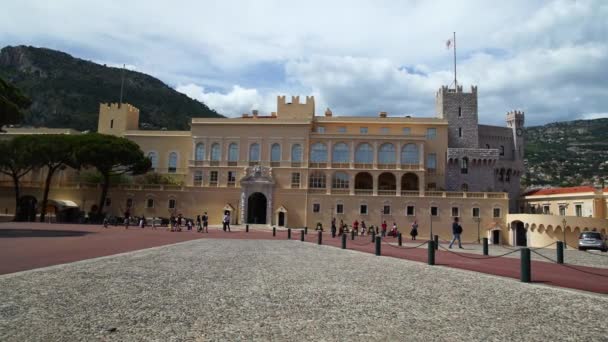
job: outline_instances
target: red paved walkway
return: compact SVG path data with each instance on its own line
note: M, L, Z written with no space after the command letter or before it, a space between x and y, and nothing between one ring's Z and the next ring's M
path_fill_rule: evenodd
M284 240L287 236L287 231L278 231L275 238L270 231L252 231L248 233L241 231L226 233L212 227L209 233L202 234L185 231L172 233L160 228L156 230L150 229L113 227L106 229L98 226L76 225L54 225L30 223L7 223L0 226L0 274L9 273L114 254L202 238L271 239ZM572 266L589 273L585 273L560 265L546 262L532 261L532 278L534 282L601 293L608 294L608 269ZM445 251L439 250L436 255L436 264L439 265L519 279L520 260L506 257L482 259L480 255L466 254L469 258ZM427 248L407 249L382 243L382 255L427 263ZM349 235L346 248L363 252L374 253L374 246L369 237L358 237L352 242ZM326 231L323 235L323 244L337 247L341 245L339 237L333 238ZM311 230L305 238L307 242L317 243L317 233ZM295 229L292 233L292 240L300 240L300 232ZM393 238L386 238L387 241L397 241Z

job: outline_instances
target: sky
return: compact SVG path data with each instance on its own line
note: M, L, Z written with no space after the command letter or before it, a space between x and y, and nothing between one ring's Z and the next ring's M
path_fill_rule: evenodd
M608 117L608 0L565 1L417 1L326 1L276 1L272 0L238 1L102 1L56 0L52 1L4 0L0 12L0 45L30 45L60 50L77 57L109 65L122 65L155 76L170 86L227 116L235 117L255 109L264 114L276 110L276 95L315 95L317 115L329 107L335 115L374 115L383 110L393 116L435 116L435 92L443 85L453 84L453 51L446 48L446 41L456 32L458 82L467 90L472 85L478 85L480 123L503 125L507 111L525 110L527 126L569 120Z

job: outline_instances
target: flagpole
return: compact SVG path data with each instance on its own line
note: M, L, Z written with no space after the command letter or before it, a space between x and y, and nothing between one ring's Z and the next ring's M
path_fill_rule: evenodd
M457 92L457 80L456 61L456 39L455 32L453 32L453 41L454 49L453 47L454 55L454 79L455 89Z
M120 96L119 107L120 109L123 100L123 96L124 78L125 64L123 64L123 67L121 71L121 81Z

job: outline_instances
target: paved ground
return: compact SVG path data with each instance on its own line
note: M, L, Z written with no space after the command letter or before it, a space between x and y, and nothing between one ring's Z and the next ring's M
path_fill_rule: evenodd
M196 341L233 340L291 341L333 340L366 341L470 341L564 341L569 340L606 341L608 325L604 318L608 297L558 288L519 283L513 280L390 258L381 258L368 254L295 241L241 240L194 240L192 241L114 256L0 276L0 341Z

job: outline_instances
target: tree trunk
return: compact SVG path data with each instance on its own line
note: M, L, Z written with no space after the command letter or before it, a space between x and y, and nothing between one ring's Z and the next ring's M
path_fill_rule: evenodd
M47 176L45 181L45 185L42 202L41 205L40 218L40 222L44 222L45 217L47 209L48 198L48 194L49 194L52 177L58 166L54 166L52 167L48 167L48 169Z
M102 190L100 200L98 207L98 214L101 215L105 206L105 202L109 186L110 181L110 177L109 173L105 173L101 175L103 176Z
M19 181L19 177L14 172L11 176L13 180L14 185L15 201L15 211L13 221L17 221L20 203L20 194Z

